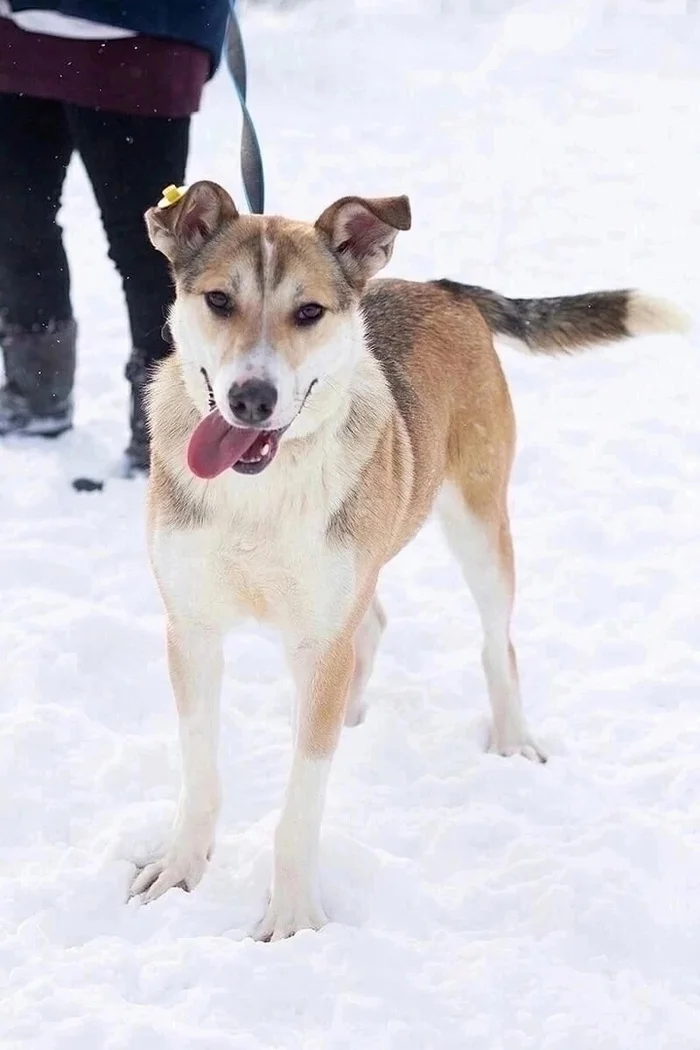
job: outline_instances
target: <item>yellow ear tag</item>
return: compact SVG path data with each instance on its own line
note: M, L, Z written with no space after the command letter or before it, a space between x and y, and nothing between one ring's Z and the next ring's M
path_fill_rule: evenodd
M177 187L174 183L164 188L162 197L158 204L158 208L165 208L169 207L181 199L184 195L186 191L186 186Z

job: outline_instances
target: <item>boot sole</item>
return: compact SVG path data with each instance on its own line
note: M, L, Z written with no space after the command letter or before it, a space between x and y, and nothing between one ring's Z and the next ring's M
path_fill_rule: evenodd
M54 439L59 437L73 428L73 423L65 423L52 425L48 425L46 423L38 424L34 422L21 427L9 427L5 429L0 428L0 437L18 436L18 437Z

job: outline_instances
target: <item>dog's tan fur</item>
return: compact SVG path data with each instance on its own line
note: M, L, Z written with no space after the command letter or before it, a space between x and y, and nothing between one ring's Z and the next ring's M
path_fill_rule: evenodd
M506 491L514 452L515 426L506 381L493 345L492 329L520 338L534 349L560 349L629 336L626 320L632 318L636 332L678 329L681 321L666 307L633 293L604 293L567 300L515 301L449 283L370 280L390 257L396 232L411 225L406 198L376 201L346 198L327 209L313 227L277 218L240 217L225 191L211 183L199 183L173 208L147 213L150 237L171 261L178 292L170 323L179 352L160 367L151 396L152 460L147 527L152 561L167 613L170 676L179 711L183 762L183 794L172 842L164 857L140 873L133 889L150 900L175 884L196 885L212 848L220 795L215 767L216 713L222 670L222 632L249 615L279 629L297 688L293 770L276 838L272 897L257 936L275 939L324 922L316 881L318 835L328 766L344 721L353 724L362 719L362 695L385 620L375 592L380 569L414 537L437 501L447 533L477 602L484 629L484 664L493 716L491 747L496 752L545 759L525 726L519 700L516 662L508 631L515 583ZM273 462L258 477L239 476L230 470L208 483L193 476L185 464L188 439L208 408L201 366L211 373L219 411L226 414L226 384L263 366L288 385L287 402L278 410L294 419ZM294 327L292 314L301 301L326 306L324 318L309 328ZM217 289L235 299L235 311L225 319L210 313L203 296ZM311 378L319 380L306 402L302 396Z

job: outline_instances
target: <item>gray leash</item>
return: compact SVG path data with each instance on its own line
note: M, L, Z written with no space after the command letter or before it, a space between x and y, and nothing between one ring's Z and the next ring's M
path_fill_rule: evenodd
M241 143L241 170L245 195L250 211L255 214L262 214L264 210L264 173L260 147L255 128L246 104L247 88L247 71L244 47L239 25L235 11L235 0L229 0L230 12L225 44L225 54L226 62L237 92L242 112L243 121Z

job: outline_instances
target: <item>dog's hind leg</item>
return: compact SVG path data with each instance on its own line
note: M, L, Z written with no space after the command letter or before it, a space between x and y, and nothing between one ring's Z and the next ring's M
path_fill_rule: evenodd
M378 647L387 622L386 614L376 593L355 635L355 668L349 691L344 724L350 728L361 724L364 720L366 709L364 698L364 692L371 675Z
M178 812L169 845L161 859L146 866L137 876L130 891L132 895L142 895L144 902L153 901L175 885L190 891L200 882L213 847L215 827L220 805L220 790L216 759L219 713L219 698L223 672L222 631L217 627L187 620L177 621L170 619L168 626L168 667L177 706L182 767L182 782Z
M502 755L521 754L533 760L545 761L546 757L530 736L522 711L516 657L510 637L510 623L514 597L514 571L512 543L505 501L499 501L480 513L471 506L459 485L450 481L444 486L438 501L438 510L449 545L460 566L477 605L483 631L482 661L486 679L492 714L492 725L489 750Z

